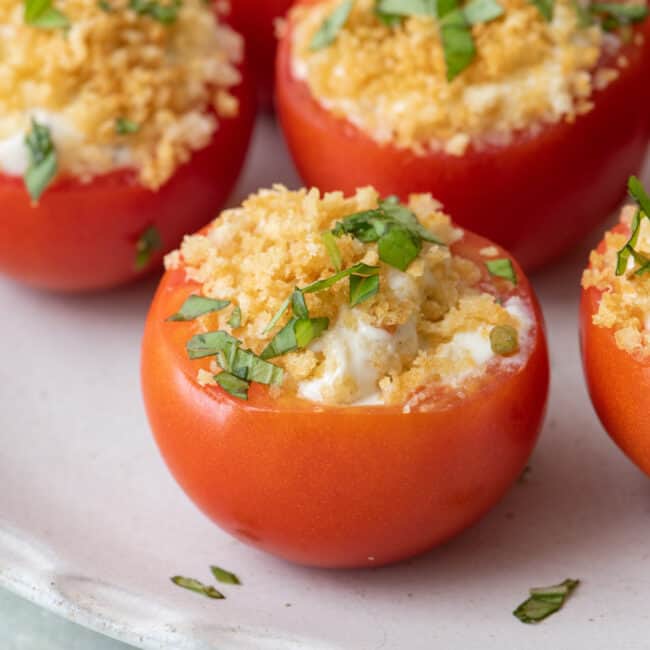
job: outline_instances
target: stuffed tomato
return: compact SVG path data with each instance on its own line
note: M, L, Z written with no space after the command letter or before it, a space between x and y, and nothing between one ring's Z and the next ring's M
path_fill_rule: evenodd
M270 106L272 102L275 72L275 58L277 45L276 30L276 21L285 16L294 0L230 0L231 10L231 21L234 27L243 34L246 40L247 58L254 74L257 84L261 102L265 106Z
M29 2L14 0L1 9L0 21L13 35L0 44L4 75L0 90L0 271L28 284L52 289L72 291L111 287L130 280L159 265L165 252L177 245L183 234L204 225L223 207L243 164L254 119L254 101L242 68L243 44L240 35L221 23L217 14L201 0L170 4L84 0L60 4Z
M637 466L650 476L650 426L647 396L650 386L650 198L637 179L632 178L629 187L638 204L624 208L619 224L607 233L598 247L590 256L590 264L583 276L581 310L581 341L584 368L592 401L605 429L617 444Z
M152 304L143 337L142 380L147 415L162 454L181 487L208 516L238 539L297 563L327 567L373 566L391 563L430 549L463 530L491 508L520 474L534 446L545 411L549 372L542 317L531 287L516 262L503 249L453 225L430 195L412 195L407 205L367 187L346 198L341 192L321 195L316 189L291 192L279 186L250 197L241 208L228 211L166 258L167 270Z
M571 246L615 209L623 197L621 190L628 176L640 168L648 138L647 78L650 73L650 23L645 5L590 4L565 0L537 4L526 0L474 0L462 5L453 0L438 15L434 3L397 0L307 0L291 11L277 60L277 105L289 147L305 183L323 188L350 191L367 182L383 193L405 196L410 192L433 192L458 223L492 239L510 250L527 270L539 267Z

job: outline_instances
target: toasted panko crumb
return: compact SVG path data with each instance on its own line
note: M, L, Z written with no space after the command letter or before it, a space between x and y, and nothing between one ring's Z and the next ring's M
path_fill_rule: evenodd
M412 331L415 347L405 342L403 346L377 345L369 362L378 372L376 386L385 404L404 404L413 393L428 382L468 376L480 366L468 355L450 354L449 344L458 332L482 332L486 337L495 325L523 326L514 315L498 303L495 296L478 288L485 285L481 269L474 262L451 253L448 247L424 242L422 252L403 273L380 262L376 243L366 244L346 235L336 239L345 269L359 262L380 266L380 290L374 297L350 309L347 281L341 281L323 292L304 294L310 315L330 318L330 329L305 350L295 351L271 360L286 370L281 390L295 395L306 382L317 380L338 363L330 354L326 340L344 330L348 333L369 329L373 336L388 337L401 331ZM347 215L377 207L380 196L370 187L359 189L354 196L346 197L340 192L321 194L317 189L290 191L279 184L270 190L262 190L245 200L242 207L224 211L204 233L185 237L179 250L165 257L167 270L183 269L187 280L198 283L202 296L229 300L241 309L241 326L233 328L228 324L231 308L199 317L199 328L205 331L226 330L242 341L242 345L259 355L290 316L287 312L270 334L264 331L278 309L293 290L329 276L336 272L320 236ZM420 222L441 241L449 245L465 236L440 210L440 204L428 195L412 195L408 204ZM322 388L322 401L333 404L352 404L359 389L352 375L342 374ZM199 383L209 382L208 376L201 372ZM364 339L357 338L358 344L365 347Z
M635 356L646 358L650 357L650 277L646 274L639 276L634 272L637 267L630 256L627 272L620 276L616 276L617 253L628 242L629 234L608 231L604 239L605 248L603 253L593 250L590 256L590 264L583 274L582 285L585 289L593 287L602 292L597 311L592 316L593 325L613 329L616 343L619 348ZM650 257L650 221L643 218L636 248L642 254ZM628 206L622 211L620 221L628 227L637 209L632 206Z
M389 142L420 154L433 149L461 157L472 142L476 148L491 144L507 144L515 132L539 130L541 124L572 120L593 108L593 90L601 90L619 76L615 64L605 68L599 63L605 52L611 60L621 41L614 33L605 35L599 25L581 26L573 0L556 0L553 21L547 22L530 0L499 0L505 12L500 18L472 27L477 54L470 66L448 83L438 21L430 17L413 15L394 28L386 25L374 15L375 0L357 0L348 20L332 44L316 51L310 49L311 38L341 0L326 0L313 4L295 6L290 15L293 30L292 75L306 82L314 98L325 108L352 123L381 143Z
M229 119L238 113L237 99L230 92L241 80L236 64L242 59L243 45L241 37L219 21L211 5L203 0L183 0L174 23L163 24L146 15L139 15L129 8L129 0L107 0L110 11L101 10L98 0L57 0L53 3L70 21L69 29L42 29L26 24L24 19L25 3L21 0L0 0L0 140L26 133L30 128L32 116L47 123L49 114L61 126L52 130L59 161L59 170L85 180L119 167L131 167L138 171L140 183L155 190L171 177L177 167L188 160L193 152L207 146L218 126L219 119ZM120 136L115 130L118 118L127 119L139 126L138 132Z

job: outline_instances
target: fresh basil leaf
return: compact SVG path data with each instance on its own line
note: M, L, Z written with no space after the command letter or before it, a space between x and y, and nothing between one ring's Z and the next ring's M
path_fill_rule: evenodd
M142 234L136 243L136 251L135 266L136 270L142 270L150 263L153 253L162 248L162 238L157 228L153 226L149 226Z
M513 613L518 619L524 623L536 623L546 618L560 609L565 603L567 599L580 583L579 580L568 579L559 584L548 587L530 589L530 597L525 601L519 605Z
M424 240L428 242L444 246L444 243L419 223L414 212L400 203L397 197L392 196L379 202L381 210L394 221L402 225L418 235Z
M178 312L168 317L166 321L188 321L193 320L205 314L221 310L229 305L231 301L225 300L213 299L198 295L190 295L185 301Z
M492 276L503 278L508 280L517 286L518 282L518 279L511 261L509 258L501 258L499 259L490 260L486 262L486 266L489 272Z
M241 327L242 315L240 306L235 306L232 312L228 321L229 326L234 329Z
M407 229L399 226L394 226L379 240L378 245L379 258L387 264L404 272L412 262L416 259L420 252L422 246L420 238Z
M465 17L462 10L457 9L450 12L441 19L440 32L447 73L447 80L451 82L472 63L476 54L476 50L470 26Z
M342 267L342 257L334 236L329 230L325 232L321 233L321 238L326 248L335 271L340 271Z
M641 209L637 209L633 218L631 225L631 235L626 243L617 253L616 275L618 276L622 275L627 271L628 263L631 253L630 251L633 250L637 243L640 231L642 215Z
M621 25L640 22L647 18L649 13L648 7L642 4L597 3L589 5L589 12L593 15L598 15L613 21L612 27L615 28Z
M339 237L345 234L349 234L364 243L370 243L375 242L384 234L387 229L389 220L382 209L378 208L361 212L346 216L343 220L337 223L331 232L334 237Z
M272 330L282 317L288 308L290 304L291 298L289 297L283 302L278 310L274 315L264 330L262 334L267 334Z
M534 5L538 10L543 17L547 22L551 22L553 20L554 12L554 8L555 0L529 0L530 4Z
M212 599L225 599L224 595L212 586L206 585L198 580L181 576L175 576L170 579L174 584L185 589L198 593Z
M211 565L210 569L213 575L217 581L226 584L237 585L241 585L241 581L239 579L235 574L225 570L217 566Z
M377 0L375 6L375 12L381 15L398 16L402 17L416 15L421 15L437 17L437 4L436 0Z
M296 317L292 317L283 328L279 330L270 342L269 342L260 355L261 359L265 360L285 354L294 350L298 347L294 330L294 326L297 321Z
M243 380L270 385L279 385L283 382L284 373L283 369L262 359L251 351L239 347L239 343L224 339L222 348L217 351L216 358L219 365L223 370Z
M341 280L353 274L366 276L379 274L379 267L371 266L362 263L358 263L347 269L341 271L327 278L312 283L301 289L302 293L315 293L329 288Z
M309 313L302 290L296 289L291 296L292 311L294 315L298 318L309 319Z
M147 16L156 21L166 25L174 23L178 17L178 13L181 7L181 0L173 0L168 4L163 4L155 0L130 0L128 7L138 15Z
M60 11L52 6L52 0L25 0L24 7L24 19L25 23L31 26L43 29L64 29L69 27L70 23L67 17Z
M221 388L233 396L239 399L246 400L248 399L248 390L250 386L249 382L224 371L215 376L214 379Z
M335 41L339 32L343 27L347 21L353 7L353 0L344 0L323 22L320 28L314 35L310 44L310 49L314 51L325 48Z
M125 118L120 117L116 119L115 126L115 130L118 135L125 135L137 133L141 127L138 124Z
M464 16L467 22L471 25L488 22L497 18L504 14L504 8L495 0L472 0L464 6L463 11Z
M650 196L648 195L639 179L635 176L631 176L628 182L628 189L631 196L637 203L643 212L645 216L650 218Z
M32 201L37 202L56 175L58 167L58 160L56 150L52 141L50 131L47 126L40 124L33 118L31 129L25 137L25 144L28 150L29 164L24 176L24 182Z
M294 332L297 345L298 348L305 348L314 340L319 337L329 326L329 318L319 317L321 318L303 318L297 319L294 325Z
M229 343L235 346L239 345L240 341L224 331L219 330L217 331L209 332L195 335L187 342L186 347L187 352L190 359L196 359L208 356L215 355L219 352L224 350Z
M349 297L350 306L354 307L377 294L379 289L379 276L377 275L364 277L363 276L352 274L349 279L349 291L350 299Z

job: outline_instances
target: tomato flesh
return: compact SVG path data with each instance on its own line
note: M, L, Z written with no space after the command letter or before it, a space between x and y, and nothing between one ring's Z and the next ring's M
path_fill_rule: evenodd
M542 422L548 388L548 361L541 314L524 274L516 293L533 305L537 324L530 356L521 369L508 373L490 372L478 389L462 399L457 393L430 399L430 410L403 413L401 407L328 407L296 398L271 399L266 388L253 383L248 402L239 401L215 386L200 387L195 380L198 367L206 367L205 360L189 361L184 346L194 331L195 324L164 322L197 287L186 280L182 269L165 273L147 319L142 352L142 386L147 413L159 448L176 480L203 512L233 536L268 552L301 564L328 567L378 566L407 558L433 547L463 530L491 508L520 474L532 450ZM468 233L454 251L479 260L477 250L489 243Z
M46 190L37 205L33 205L21 179L0 174L0 272L33 286L62 291L76 291L108 288L130 281L159 266L164 253L176 246L184 234L206 224L223 207L240 173L252 131L255 111L250 82L245 74L244 82L233 91L240 101L240 113L236 118L220 120L218 128L208 146L194 153L187 163L179 167L171 179L156 192L139 185L133 171L119 171L96 177L86 184L70 178L59 180ZM152 253L148 263L141 269L136 263L136 245L143 233L153 226L161 236L162 247Z
M616 209L623 198L626 179L640 168L647 145L650 111L638 93L645 93L650 67L650 22L649 18L637 31L645 36L645 47L624 46L621 53L628 58L628 65L620 70L620 76L606 88L594 93L595 108L570 123L564 121L543 127L536 135L520 134L507 146L491 146L479 150L472 146L460 157L438 152L430 152L422 156L394 146L379 144L348 121L336 117L316 102L305 82L294 78L291 71L291 26L281 41L277 61L276 103L290 151L305 184L327 191L339 189L347 193L370 183L385 195L396 194L404 199L410 192L429 192L439 199L460 225L494 240L509 250L528 271L540 267L572 246Z
M613 329L596 326L592 321L593 316L598 310L602 292L593 286L582 291L580 314L581 347L584 370L592 402L604 428L619 447L643 472L650 476L650 420L648 416L648 395L650 391L650 360L635 357L617 346ZM619 224L614 231L629 233L629 227ZM601 241L600 252L604 251L605 244Z

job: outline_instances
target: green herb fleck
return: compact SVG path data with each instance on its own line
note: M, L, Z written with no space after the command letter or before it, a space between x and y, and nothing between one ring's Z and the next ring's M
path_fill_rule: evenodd
M173 0L168 4L163 4L155 0L130 0L129 4L129 8L137 14L148 17L161 23L167 25L174 23L178 17L178 13L181 7L181 0Z
M437 0L377 0L375 6L375 13L382 18L387 17L400 17L416 15L421 15L437 17Z
M322 291L333 286L341 280L352 275L359 275L365 277L379 274L379 267L367 265L363 263L358 263L346 269L342 270L333 275L310 284L300 290L303 293L314 293Z
M326 248L335 271L339 272L342 268L342 257L336 241L333 235L329 230L321 234L321 238Z
M248 400L248 391L251 384L247 381L241 379L230 373L224 371L215 376L215 380L220 387L234 397L244 400Z
M379 276L375 275L366 277L352 274L349 279L350 287L350 297L349 301L351 306L355 306L367 300L378 293L379 289Z
M98 8L103 11L107 13L112 13L113 9L108 0L98 0L97 3Z
M294 350L307 347L312 341L321 336L324 331L329 327L329 319L321 317L319 318L301 318L293 317L289 321L273 338L259 356L263 359L268 359L283 355Z
M228 325L234 329L241 327L242 317L241 309L239 306L235 306L232 312L228 321Z
M543 620L563 607L567 599L579 584L580 580L567 579L561 583L548 587L530 589L530 597L525 601L513 612L514 616L524 623L536 623Z
M518 283L518 279L511 261L509 258L500 258L498 259L490 260L486 262L486 266L489 272L492 276L503 278L510 281L516 286Z
M53 0L25 0L24 7L24 21L28 25L42 29L65 29L69 27L70 23L66 15L51 5Z
M604 28L608 31L618 28L622 26L643 21L647 18L649 11L647 6L640 4L599 3L598 3L594 3L589 6L589 11L592 16L600 18Z
M120 117L116 119L115 126L115 130L118 135L125 135L137 133L141 127L136 123L125 118Z
M540 13L547 22L551 22L553 18L554 14L554 8L555 0L529 0L530 4L534 5L538 9Z
M187 342L186 347L187 352L190 359L196 359L214 355L225 348L228 343L238 345L239 341L226 332L221 330L210 332L195 335Z
M165 320L170 321L186 321L193 320L205 314L221 310L229 305L231 301L207 298L199 295L191 295L185 301L178 312L172 315Z
M519 349L517 329L509 325L503 326L497 326L492 329L489 336L492 351L496 354L502 356L510 356L516 353Z
M298 318L305 319L309 319L309 312L305 301L304 294L300 289L296 289L291 296L291 300L292 310L293 314Z
M637 204L638 208L631 223L631 233L630 237L623 247L617 253L616 275L619 276L624 274L627 270L630 256L632 256L636 263L642 266L634 272L638 275L641 275L650 269L649 261L640 253L636 249L641 227L641 223L644 218L650 218L650 198L639 179L632 175L628 181L628 190L630 195Z
M25 138L25 144L28 150L29 164L24 176L24 183L31 198L34 202L38 201L57 173L58 165L57 153L52 140L49 128L32 119L32 128Z
M503 15L504 11L501 5L495 0L472 0L464 6L463 11L464 16L467 22L471 25L488 22L493 20Z
M170 579L174 584L185 589L198 593L212 599L225 599L224 595L212 586L206 585L198 580L181 576L175 576Z
M210 569L213 575L217 581L226 584L237 585L241 585L241 581L239 579L235 574L221 568L217 566L211 565Z
M162 248L162 238L157 228L153 226L149 226L142 234L136 243L136 251L135 266L136 270L142 270L150 263L153 253Z
M339 32L343 27L347 21L353 7L353 0L344 0L323 22L319 29L314 35L310 44L310 49L314 51L325 48L335 41Z
M447 80L451 82L472 63L476 54L476 50L470 26L462 10L457 9L448 13L441 19L440 30L441 38L447 73Z

